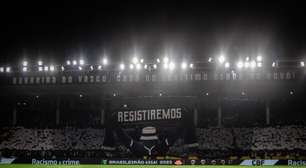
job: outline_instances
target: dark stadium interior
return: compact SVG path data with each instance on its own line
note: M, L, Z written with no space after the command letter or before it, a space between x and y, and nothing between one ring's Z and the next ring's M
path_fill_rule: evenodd
M2 25L0 31L0 164L2 158L13 158L22 163L27 163L32 159L97 159L100 165L101 159L140 159L151 160L184 159L200 161L202 159L240 161L251 159L306 160L306 40L305 7L297 1L272 2L256 1L244 2L240 1L226 2L217 1L176 3L172 1L143 3L129 2L114 2L70 3L66 2L45 4L30 2L23 2L17 5L8 3L6 7L14 12L7 14L4 10L0 10L0 18Z

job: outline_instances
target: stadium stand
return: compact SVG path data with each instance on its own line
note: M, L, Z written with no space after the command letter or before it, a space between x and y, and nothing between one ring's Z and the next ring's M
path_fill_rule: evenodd
M290 126L275 126L259 128L260 127L238 128L198 128L196 131L199 145L198 152L202 157L213 158L229 158L234 156L238 157L257 158L293 158L297 159L305 156L306 146L305 142L306 138L305 126L292 125ZM1 129L0 144L0 149L4 155L27 157L31 157L35 156L44 158L69 157L95 157L104 156L107 151L103 148L104 134L104 129L97 129L93 128L81 129L68 127L59 129L32 129L20 127L16 127L10 128L6 127ZM168 155L173 156L179 156L183 157L187 155L188 151L184 146L183 139L179 138L170 149ZM130 152L123 145L118 145L117 150L109 157L128 157Z

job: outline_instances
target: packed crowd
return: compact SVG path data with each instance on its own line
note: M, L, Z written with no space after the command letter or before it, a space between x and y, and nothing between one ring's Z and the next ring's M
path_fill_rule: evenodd
M2 129L0 136L0 149L28 150L85 150L89 150L102 149L103 145L104 135L104 129L95 129L91 128L83 129L73 128L69 127L61 129L28 129L20 127L13 128L6 128Z
M306 146L306 126L292 126L267 127L259 128L260 127L242 128L200 128L196 129L197 139L199 145L197 154L200 156L209 158L237 156L245 156L266 158L275 156L300 155L305 156ZM20 127L4 128L0 129L0 151L4 151L5 155L13 156L32 157L49 157L47 158L66 157L118 157L118 155L107 151L103 145L105 134L105 130L92 128L82 129L78 128L44 129L31 129ZM188 155L188 149L184 145L184 139L178 138L170 148L169 155L180 156L184 156ZM129 152L123 147L118 145L116 152L126 153L123 155L129 157Z
M263 150L296 150L294 149L306 150L306 135L305 126L284 126L280 127L268 127L260 128L256 127L250 128L216 128L198 129L197 131L198 139L199 145L200 143L199 149L206 150L231 150L233 149L258 151Z

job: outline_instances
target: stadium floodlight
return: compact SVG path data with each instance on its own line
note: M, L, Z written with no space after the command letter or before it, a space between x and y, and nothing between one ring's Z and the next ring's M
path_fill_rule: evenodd
M255 68L256 66L256 61L251 61L251 65L250 63L251 68Z
M38 61L38 65L41 66L43 65L43 62L42 61Z
M160 59L158 57L156 61L158 62L156 63L160 63Z
M92 72L93 70L93 66L91 64L90 69Z
M224 55L220 55L222 56L219 56L218 60L220 64L223 64L225 60L225 59Z
M153 66L154 69L157 69L157 65L155 63Z
M8 73L11 72L11 67L6 67L5 71Z
M98 67L98 70L101 70L102 68L102 66L100 64Z
M244 65L245 68L249 68L250 64L249 62L245 62Z
M137 57L133 57L132 62L133 64L137 64L139 60L138 59Z
M189 64L189 68L191 68L191 69L195 66L192 64L193 63Z
M165 68L163 69L168 69L168 64L165 63L163 67Z
M243 68L243 62L242 61L238 61L237 66L239 69Z
M144 61L144 59L140 59L140 63L143 63Z
M83 68L80 66L77 68L81 71Z
M292 91L291 89L289 93L291 94L289 95L291 95L295 94L294 93L293 89Z
M251 59L248 57L246 57L246 61L249 61Z
M81 94L78 96L81 98L83 98L83 95Z
M129 67L131 70L134 69L134 65L132 64L131 63Z
M119 70L124 70L125 69L125 65L124 64L120 64L119 68L121 69Z
M257 67L260 67L258 68L262 67L262 62L258 62L257 65Z
M225 68L229 68L230 67L230 63L228 62L225 63Z
M258 55L256 58L257 61L260 62L261 62L263 58L261 57L263 56Z
M136 64L136 69L139 70L141 69L141 64Z
M64 66L61 66L61 70L64 71L65 70Z
M67 60L66 63L67 65L71 65L71 61L69 60Z
M4 72L4 67L0 67L0 72Z
M77 61L75 60L73 60L72 64L75 65L77 65Z
M28 68L27 70L27 67L23 67L22 70L23 72L27 72Z
M181 66L182 69L186 69L187 67L187 63L185 62L184 61L181 65Z
M175 68L175 63L171 62L169 64L169 68L170 70L174 70Z
M25 66L29 65L28 64L28 62L27 61L23 61L22 65Z
M50 70L52 73L55 69L55 66L54 65L50 65Z
M84 65L84 60L82 59L79 60L79 65Z
M146 63L144 66L144 69L147 69L148 67L148 65Z
M301 61L300 64L301 67L304 67L305 65L304 61Z
M272 64L272 67L275 67L276 63L274 61Z
M169 58L167 56L163 58L163 61L166 65L169 61Z
M48 71L49 69L48 65L47 67L46 65L44 68L44 71Z
M102 63L104 64L102 65L107 65L108 63L108 62L107 58L103 58Z
M208 62L212 62L212 58L210 57L209 56Z
M43 71L43 67L41 66L39 66L38 69L39 72Z

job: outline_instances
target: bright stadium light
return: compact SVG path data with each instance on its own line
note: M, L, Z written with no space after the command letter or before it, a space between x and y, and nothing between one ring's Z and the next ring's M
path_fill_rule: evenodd
M139 60L138 59L137 57L133 57L132 62L133 64L137 64Z
M225 59L224 55L220 55L222 56L219 56L218 60L220 64L223 64L225 60Z
M158 62L156 63L160 63L160 59L158 57L156 61Z
M169 58L167 56L163 58L163 61L166 65L169 61Z
M83 68L80 66L77 68L81 71Z
M75 60L73 60L72 64L75 65L77 65L77 61Z
M186 69L187 67L187 63L183 62L181 65L182 70L183 69Z
M120 64L119 68L121 69L119 70L124 70L125 69L125 65L124 64Z
M139 70L141 69L141 64L136 64L136 69Z
M27 72L28 68L27 70L27 67L23 67L22 70L23 72Z
M23 61L22 65L25 66L29 65L28 64L28 62L27 61Z
M6 67L5 71L8 73L11 72L11 67Z
M92 72L93 70L93 66L91 64L90 69Z
M255 68L256 66L256 61L251 61L251 65L250 63L251 68Z
M246 61L249 61L249 57L246 57Z
M212 62L212 58L210 57L209 56L208 62Z
M230 63L228 62L225 63L225 68L229 68L230 67Z
M191 64L189 64L189 68L192 68L190 69L194 68L194 66L191 62Z
M301 61L300 64L301 67L304 67L305 65L304 61Z
M80 59L79 62L80 65L84 65L84 60L82 59Z
M258 68L262 67L262 62L258 62L257 65L257 67L260 67Z
M240 60L237 64L237 66L239 69L243 68L243 62L241 61Z
M38 65L41 66L43 65L43 62L42 61L38 61Z
M172 62L169 63L169 68L170 70L174 70L175 68L175 64Z
M98 70L101 70L102 68L102 66L100 64L98 67Z
M64 66L61 66L61 70L64 71L65 70Z
M261 57L260 55L256 57L256 60L259 62L263 61L262 60L262 55Z
M143 63L144 61L144 59L140 59L140 63Z
M164 64L163 68L164 66L164 69L168 69L168 64Z
M0 72L4 72L4 67L0 67Z
M43 67L41 66L39 66L38 69L39 72L43 71Z
M102 65L107 65L108 63L108 62L107 58L103 58L102 63L104 64Z
M71 61L69 60L67 60L66 63L67 65L71 65Z
M129 67L131 70L134 69L134 65L132 64L131 63Z
M47 67L46 65L44 68L44 71L48 71L49 69L48 65Z
M154 69L157 69L157 65L155 63L153 66Z
M272 64L272 67L275 67L276 63L274 61Z
M245 62L244 65L245 68L249 68L250 64L249 62Z
M148 67L148 65L146 63L144 66L144 69L147 69Z
M55 66L54 65L50 65L50 70L52 73L55 69Z

